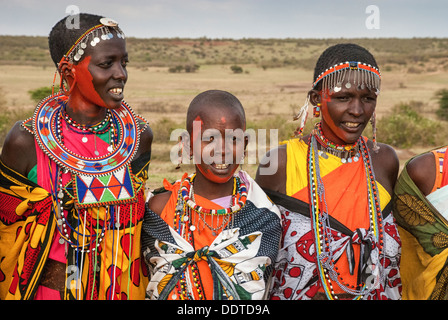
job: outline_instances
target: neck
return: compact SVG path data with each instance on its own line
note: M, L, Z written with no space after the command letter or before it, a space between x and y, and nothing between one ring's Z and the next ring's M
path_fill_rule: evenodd
M357 146L359 139L354 143L352 144L345 143L341 144L335 143L331 141L324 135L321 125L320 121L315 127L312 134L316 136L317 140L324 148L328 148L333 149L337 151L350 151L354 149Z
M198 169L196 176L193 181L195 194L199 195L207 199L211 200L231 195L233 194L234 178L229 179L226 183L216 183L209 180L202 175Z
M66 107L66 112L69 117L77 123L81 125L91 126L99 123L105 118L107 113L107 109L90 103L86 103L86 101L81 100L74 97L70 96L67 102Z

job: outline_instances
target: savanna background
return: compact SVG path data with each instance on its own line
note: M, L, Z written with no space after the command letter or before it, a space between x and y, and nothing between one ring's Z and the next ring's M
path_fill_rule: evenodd
M176 141L170 141L170 133L177 128L184 128L186 111L190 102L198 93L210 89L220 89L229 91L237 96L245 108L248 128L259 129L278 129L279 140L289 139L298 123L291 120L303 104L312 81L314 65L321 52L328 46L342 42L353 42L365 47L373 53L380 67L382 75L382 86L377 105L377 129L378 141L392 145L397 151L401 165L413 155L448 143L448 39L441 38L315 39L259 39L165 38L139 38L127 37L127 44L130 60L128 67L128 80L125 90L125 99L136 112L147 119L154 133L154 139L148 186L151 190L160 186L164 177L171 181L180 177L182 173L193 169L191 165L185 165L178 171L170 160L170 150L176 145ZM48 52L47 38L39 36L0 36L0 146L14 122L31 116L37 102L51 90L55 69ZM255 176L257 164L244 164L243 169ZM365 130L365 136L371 137L371 127ZM305 131L309 131L312 124L310 120Z

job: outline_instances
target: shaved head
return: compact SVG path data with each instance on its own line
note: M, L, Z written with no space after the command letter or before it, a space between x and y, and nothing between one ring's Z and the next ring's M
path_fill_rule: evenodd
M221 110L225 110L235 114L239 114L244 130L246 122L244 109L240 101L235 96L228 92L219 90L210 90L201 93L194 98L190 104L187 113L186 128L191 135L193 126L193 121L200 119L207 118L204 116L213 113L213 109L217 108Z

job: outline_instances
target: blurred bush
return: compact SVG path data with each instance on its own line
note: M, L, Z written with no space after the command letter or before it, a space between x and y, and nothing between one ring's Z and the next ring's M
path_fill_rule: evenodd
M421 146L425 147L442 145L447 143L448 131L447 126L440 121L430 119L422 116L422 112L423 102L410 101L412 102L402 103L394 106L391 114L383 117L377 121L377 140L395 147L404 149L412 147Z
M448 120L448 89L442 89L438 91L437 91L435 95L437 99L439 104L439 108L437 109L436 114L440 119L444 120Z

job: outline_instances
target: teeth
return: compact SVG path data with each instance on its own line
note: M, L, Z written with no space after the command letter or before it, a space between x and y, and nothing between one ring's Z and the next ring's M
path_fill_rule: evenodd
M345 122L345 125L348 127L354 127L352 128L357 127L359 126L359 123Z
M109 90L111 91L111 92L115 94L121 94L122 92L122 88L113 88Z
M215 164L215 167L218 169L226 169L230 166L227 164Z

